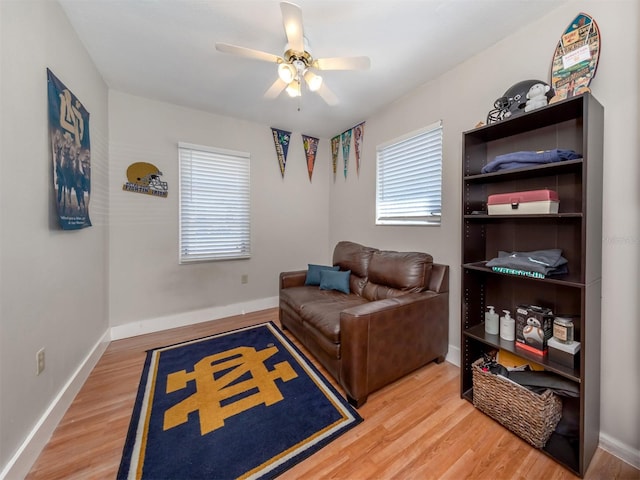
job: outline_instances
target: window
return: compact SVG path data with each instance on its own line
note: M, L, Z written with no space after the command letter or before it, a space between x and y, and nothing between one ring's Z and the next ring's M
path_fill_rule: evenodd
M377 147L376 217L376 225L439 225L441 220L442 147L442 122L441 121Z
M179 257L180 263L214 260L250 258L250 154L183 143L179 143L180 200L179 211Z

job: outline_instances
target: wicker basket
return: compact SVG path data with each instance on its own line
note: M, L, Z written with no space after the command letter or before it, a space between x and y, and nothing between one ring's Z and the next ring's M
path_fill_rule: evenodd
M562 416L562 401L552 392L548 389L542 394L537 394L523 387L492 373L483 371L480 366L483 362L482 358L472 364L473 390L473 405L537 448L543 448Z

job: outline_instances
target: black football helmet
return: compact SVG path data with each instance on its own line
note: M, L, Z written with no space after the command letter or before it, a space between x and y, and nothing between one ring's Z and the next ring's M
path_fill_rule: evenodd
M548 85L546 82L538 80L523 80L513 85L505 92L503 96L497 99L494 103L494 108L490 110L487 116L487 124L493 123L524 113L524 109L527 101L527 94L532 86L539 83L544 85ZM554 96L554 90L551 88L546 94L548 101Z

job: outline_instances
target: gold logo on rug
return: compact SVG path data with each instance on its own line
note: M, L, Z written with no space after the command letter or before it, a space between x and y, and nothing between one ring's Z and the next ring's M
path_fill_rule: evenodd
M186 388L188 382L194 380L197 392L165 411L163 430L167 430L187 422L189 413L198 411L202 436L224 426L225 419L261 404L269 406L284 399L274 380L281 379L286 382L298 376L287 361L275 365L273 370L269 371L263 362L278 352L278 348L274 346L258 351L252 347L240 347L203 358L195 364L192 373L185 370L172 373L167 376L167 394ZM248 372L251 378L239 381ZM215 373L226 372L216 378ZM225 402L238 396L238 400ZM247 394L255 389L255 393Z

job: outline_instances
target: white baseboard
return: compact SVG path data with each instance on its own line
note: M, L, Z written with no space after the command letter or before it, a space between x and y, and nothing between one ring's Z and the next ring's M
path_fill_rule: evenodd
M71 376L33 428L17 451L0 473L0 479L12 479L25 478L53 433L57 426L109 344L109 331L107 330Z
M599 438L599 447L627 463L640 470L640 450L634 448L621 442L602 432L601 431Z
M111 329L111 339L116 340L165 330L173 328L186 326L227 317L277 307L279 303L279 297L271 297L252 301L218 307L214 307L161 317L143 320L113 327Z
M445 358L446 361L455 365L460 368L460 348L451 344L449 344L448 348L448 352Z

